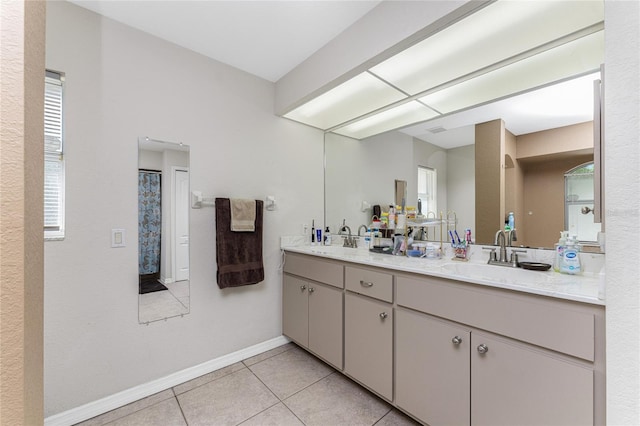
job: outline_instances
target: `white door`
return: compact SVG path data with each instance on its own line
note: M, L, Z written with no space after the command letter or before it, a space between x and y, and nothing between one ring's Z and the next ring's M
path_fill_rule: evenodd
M176 281L189 280L189 176L188 171L175 169L175 204L175 245L174 249L175 257L175 265Z

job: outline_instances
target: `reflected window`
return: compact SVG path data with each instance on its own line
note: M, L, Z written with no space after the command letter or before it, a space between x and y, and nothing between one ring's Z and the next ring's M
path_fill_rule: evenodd
M430 212L437 213L437 207L436 201L437 197L437 172L435 169L421 166L418 166L418 178L417 182L418 194L418 199L421 200L422 214L426 214Z
M601 229L601 224L594 222L593 207L594 209L594 162L589 162L574 168L565 173L565 229L569 231L570 235L576 235L579 241L597 241L597 236Z
M64 167L63 144L63 86L64 76L60 73L47 70L45 74L44 114L44 223L45 239L62 239L64 235Z

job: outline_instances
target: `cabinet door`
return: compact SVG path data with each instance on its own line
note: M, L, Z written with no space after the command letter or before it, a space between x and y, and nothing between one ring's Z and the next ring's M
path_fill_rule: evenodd
M470 332L463 328L449 324L426 315L398 308L395 313L396 367L396 404L428 425L470 425Z
M343 345L343 335L342 331L343 321L343 298L342 291L334 288L311 282L308 284L309 298L309 349L339 369L342 369Z
M345 297L345 372L391 402L393 396L392 385L392 354L393 310L390 304L353 294L348 292Z
M290 338L301 345L308 347L308 290L309 286L307 282L285 274L283 278L283 334Z
M473 425L593 425L593 371L586 367L552 356L533 348L474 332L472 337L471 360L472 377L471 382L471 417ZM484 355L477 350L483 344L482 350L486 349Z

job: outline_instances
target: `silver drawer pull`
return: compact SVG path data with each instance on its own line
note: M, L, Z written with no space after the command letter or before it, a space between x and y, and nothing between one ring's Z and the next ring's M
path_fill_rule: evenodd
M305 291L307 289L306 285L302 285L301 287L300 285L300 290L303 291Z
M383 320L387 318L388 316L389 315L385 312L383 312L379 314L379 317Z
M368 282L361 280L360 279L360 284L364 287L372 287L374 285L373 282Z
M481 354L484 354L488 352L489 350L489 349L485 344L481 344L477 347L477 351Z
M309 287L308 291L310 292L308 293L313 293L315 290L315 288L311 287Z
M452 338L452 343L456 345L460 345L462 342L462 338L458 336L456 336Z

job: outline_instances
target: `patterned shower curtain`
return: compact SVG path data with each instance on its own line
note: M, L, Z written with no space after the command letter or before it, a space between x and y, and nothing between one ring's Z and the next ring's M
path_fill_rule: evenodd
M139 242L139 274L141 275L158 273L160 268L161 217L161 175L157 172L139 171L138 184L138 202L139 206L138 210Z

